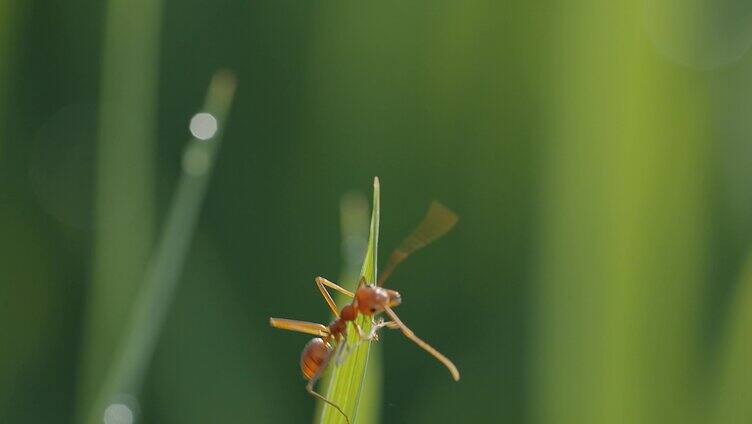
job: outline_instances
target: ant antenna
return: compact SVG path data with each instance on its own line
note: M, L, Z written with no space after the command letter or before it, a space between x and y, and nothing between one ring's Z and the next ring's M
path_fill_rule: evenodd
M382 286L397 266L407 258L411 254L427 245L446 234L457 223L458 219L457 215L439 202L433 201L430 206L426 215L415 230L403 240L390 256L386 266L382 271L378 279L378 286Z
M456 382L460 379L460 374L456 366L446 357L417 336L404 324L393 310L388 305L384 305L384 310L396 324L405 336L433 356L447 368Z

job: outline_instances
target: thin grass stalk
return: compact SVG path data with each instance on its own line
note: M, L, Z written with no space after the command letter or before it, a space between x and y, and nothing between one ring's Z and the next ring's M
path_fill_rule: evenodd
M343 273L346 277L341 281L352 281L358 279L359 262L368 244L368 205L367 198L361 194L353 194L344 197L341 204L342 222L342 236L351 235L343 241L343 256L348 257ZM377 343L370 346L363 387L358 407L358 424L376 424L380 422L383 378L382 361L382 347ZM344 295L340 294L338 299L343 302L347 301Z
M222 130L235 90L235 77L226 71L220 71L214 77L209 87L203 111L213 116L218 124L218 131L208 142L194 138L189 141L182 158L182 171L175 194L169 209L163 231L148 265L145 278L130 312L126 328L118 343L115 358L108 371L104 383L88 416L87 422L92 424L101 422L101 417L105 407L116 398L125 395L134 396L138 394L178 283L189 248L216 156L222 137Z
M99 139L97 149L94 246L91 287L88 294L87 318L78 391L81 420L89 410L115 352L116 342L121 335L136 292L143 279L146 264L154 242L154 167L159 49L163 0L109 0L106 5L99 105Z
M338 281L349 282L358 280L365 251L367 251L369 222L368 203L367 198L359 192L351 192L343 196L340 203L343 266ZM358 419L358 424L377 424L380 420L381 392L382 386L381 351L377 343L370 348L366 373L368 377L365 381L359 404ZM349 303L351 299L342 294L336 294L335 299L339 306ZM325 403L318 401L314 422L319 422ZM321 387L328 387L330 380L328 375L321 381Z
M550 80L552 84L550 152L545 169L540 272L539 277L536 332L532 417L540 423L690 423L698 420L696 378L699 324L697 319L704 265L704 183L707 170L705 99L694 76L657 57L645 35L638 30L644 19L642 3L629 1L597 2L586 0L558 4Z
M15 0L0 0L0 158L2 154L3 143L5 139L7 126L6 117L6 108L11 95L11 84L9 84L9 76L11 65L13 61L12 42L15 32L15 18L17 5Z
M369 358L371 342L361 342L355 350L350 353L342 365L333 367L330 371L330 382L328 386L326 396L345 411L352 423L356 423L359 411L359 404L363 390ZM360 273L371 284L376 283L377 273L377 263L378 241L380 209L380 189L378 177L374 181L373 205L367 249ZM330 406L325 405L320 416L319 424L341 424L346 423L345 418L335 409ZM365 332L369 331L371 327L370 317L361 316L357 320ZM355 331L348 331L347 343L352 346L358 343L358 336ZM348 283L348 289L352 290L356 289L358 279Z

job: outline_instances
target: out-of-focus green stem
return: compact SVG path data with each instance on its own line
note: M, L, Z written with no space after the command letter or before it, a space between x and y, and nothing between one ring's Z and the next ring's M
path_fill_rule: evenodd
M187 253L221 139L221 131L235 91L235 77L224 70L215 75L209 87L203 111L215 117L219 130L208 142L193 138L188 144L182 158L182 174L168 213L164 227L146 271L145 280L137 295L124 332L117 345L117 351L87 421L92 424L100 422L102 412L114 395L125 394L136 395L139 391L147 368L178 282Z
M358 281L363 258L363 253L367 250L369 218L367 198L363 194L354 192L345 194L340 203L342 246L343 267L338 281L347 282ZM382 375L381 352L378 344L374 344L370 348L364 384L358 408L358 424L377 424L380 420L382 385ZM352 300L341 294L337 294L334 298L340 307ZM319 401L314 419L316 423L321 415L324 404ZM328 387L330 379L326 378L321 382L321 387Z
M14 35L15 25L14 13L17 6L14 0L0 0L0 158L2 155L3 142L6 135L6 130L7 126L6 117L6 113L7 101L10 97L11 84L8 83L8 74L10 70L12 59L12 39Z
M752 357L752 255L747 261L729 313L723 345L719 355L720 361L716 376L714 413L712 422L718 424L746 423L752 421L752 367L749 362Z
M146 263L154 241L153 222L155 213L153 194L159 46L163 0L109 0L106 10L99 106L99 140L97 148L94 249L93 257L92 284L89 292L86 329L82 359L79 392L79 413L84 414L91 409L91 402L102 382L107 368L113 359L116 342L122 333L135 293L143 280Z
M366 197L362 195L351 194L344 197L341 204L343 244L343 255L346 259L345 264L343 281L354 281L358 279L359 261L366 249L368 238L368 203ZM376 424L380 422L383 376L381 346L377 343L370 346L364 381L357 412L358 424ZM338 299L342 302L350 301L340 294Z
M353 424L360 413L359 403L364 389L369 358L370 342L361 342L348 356L342 365L332 367L330 381L327 390L326 397L343 409ZM368 283L375 283L377 276L377 263L380 209L380 186L377 177L374 181L373 207L366 253L359 275L363 276ZM325 405L320 416L320 424L341 424L346 422L345 418L336 410L330 406ZM365 332L369 331L371 326L369 317L361 317L357 320ZM359 342L358 335L353 331L349 331L346 343L352 346ZM357 287L353 285L348 289L353 290ZM353 282L357 285L357 279Z
M542 237L539 274L535 356L532 413L538 423L690 423L700 418L696 411L697 320L704 270L704 192L708 165L705 110L706 99L695 76L658 57L640 28L644 19L642 2L622 1L600 2L585 0L558 4L553 50L550 153L545 169ZM673 25L691 25L680 20Z

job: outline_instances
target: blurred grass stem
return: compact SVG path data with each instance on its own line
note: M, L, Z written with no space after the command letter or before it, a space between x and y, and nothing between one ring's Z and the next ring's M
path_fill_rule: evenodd
M358 422L359 404L364 387L365 376L369 360L370 342L362 342L349 355L343 364L330 370L330 381L327 391L326 397L342 408L353 423ZM377 275L377 260L380 210L380 187L378 178L374 178L373 205L367 249L360 273L368 283L375 283ZM346 422L345 418L335 409L325 404L320 417L319 424L341 424ZM369 331L371 326L369 317L361 316L357 320L365 332ZM358 336L355 331L348 331L347 343L353 345L358 342ZM352 280L350 289L356 289L359 278Z
M12 84L9 83L8 78L14 55L12 47L15 36L16 20L15 18L17 5L15 0L0 0L0 157L2 157L3 142L6 136L7 123L5 110L12 95L11 91Z
M707 136L706 98L698 86L695 74L681 72L645 48L649 43L645 34L635 30L643 21L643 4L638 2L586 2L567 2L555 37L552 108L553 126L548 158L542 233L537 335L534 398L536 422L558 423L623 423L696 422L696 366L698 362L698 315L705 264L705 211ZM679 19L673 25L693 25Z
M368 209L369 205L366 196L359 192L346 193L341 199L340 206L343 266L338 281L349 282L358 280L364 255L368 245L369 213ZM381 353L378 343L370 347L366 372L367 377L365 380L359 404L358 417L358 424L375 424L380 422L381 397L382 383ZM339 306L349 303L351 299L342 294L336 294L335 299ZM319 401L315 415L315 423L320 419L325 403ZM321 381L322 387L328 387L330 380L328 375Z
M140 389L180 276L212 170L216 153L221 141L221 131L231 104L235 88L235 77L227 71L220 71L212 79L203 111L209 113L217 119L219 131L209 141L202 141L195 138L189 141L183 156L183 170L172 202L166 218L165 226L146 271L145 280L138 293L117 350L115 359L110 368L87 421L92 424L100 422L103 409L113 396L125 394L136 395Z
M727 424L747 422L752 422L752 368L750 364L752 353L752 254L748 258L730 308L722 346L719 357L720 361L716 375L714 412L712 423Z
M163 0L108 0L106 7L99 104L99 139L97 149L95 208L95 224L92 280L87 307L87 319L81 366L82 376L78 389L79 414L86 414L113 358L116 342L123 330L132 301L144 276L145 266L154 242L153 224L155 213L153 188L159 51Z

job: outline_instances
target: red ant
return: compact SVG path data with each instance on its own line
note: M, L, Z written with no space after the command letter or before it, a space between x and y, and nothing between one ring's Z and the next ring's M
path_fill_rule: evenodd
M316 277L315 282L335 318L328 327L321 324L287 319L270 318L271 327L317 336L306 344L301 355L300 364L303 375L308 382L306 389L308 393L337 409L349 424L350 420L340 407L313 389L314 384L321 376L333 356L341 357L346 341L347 322L352 322L361 340L369 341L377 339L377 331L382 328L400 329L403 334L446 366L455 381L459 380L460 374L456 367L449 359L418 337L403 323L392 309L401 303L401 295L396 291L381 287L397 266L411 254L424 247L445 234L456 224L458 218L451 210L434 201L430 206L426 216L417 227L399 246L390 256L386 266L376 284L367 284L362 277L355 294L322 277ZM326 287L339 291L354 300L339 311ZM355 320L360 314L371 317L372 327L369 334L365 334ZM392 320L375 322L373 316L384 311ZM336 343L336 348L331 343Z

